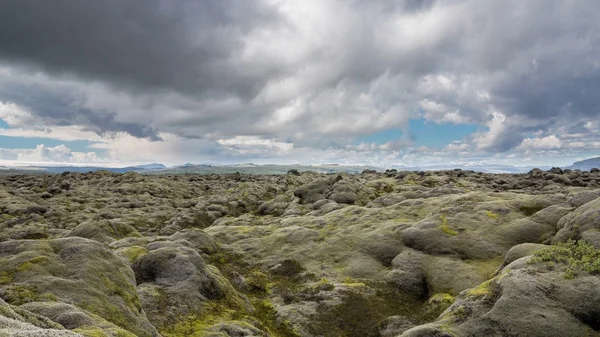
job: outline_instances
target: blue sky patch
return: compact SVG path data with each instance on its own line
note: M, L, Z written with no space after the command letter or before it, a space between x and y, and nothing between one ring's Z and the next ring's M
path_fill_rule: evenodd
M89 148L89 145L94 144L94 142L84 140L68 141L54 139L50 138L32 137L16 137L0 135L0 148L11 149L33 149L42 144L48 147L53 147L61 145L65 145L74 152L95 152L98 156L105 152L103 149L95 149Z
M453 141L461 140L475 132L483 130L483 127L475 124L453 124L449 123L443 124L428 122L423 119L410 120L408 128L409 135L405 135L404 130L399 128L385 130L371 135L363 136L357 138L354 144L367 143L371 143L382 144L408 136L407 138L411 140L415 146L425 146L433 148L440 148L444 147Z

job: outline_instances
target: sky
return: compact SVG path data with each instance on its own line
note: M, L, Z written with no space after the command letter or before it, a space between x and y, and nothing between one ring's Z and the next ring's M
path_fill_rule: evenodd
M0 2L0 164L52 163L122 165L156 162L171 165L190 163L232 164L236 163L412 165L427 165L475 162L517 165L568 165L574 161L600 155L600 2L596 0L301 0L135 0L69 1L5 0Z

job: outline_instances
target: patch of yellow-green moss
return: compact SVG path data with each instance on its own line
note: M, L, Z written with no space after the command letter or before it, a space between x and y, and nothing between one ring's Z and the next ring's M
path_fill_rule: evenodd
M540 205L533 204L529 204L527 205L521 205L518 210L527 216L530 216L545 208L544 206Z
M491 294L493 285L495 285L505 277L510 274L510 270L505 270L500 274L482 283L478 286L474 288L470 289L466 292L467 296L472 296L477 297L486 296Z
M373 335L381 321L390 316L399 315L407 317L417 324L421 324L432 321L436 318L439 312L431 313L427 312L423 304L420 300L402 292L398 292L396 288L384 283L367 283L364 289L358 289L347 288L343 291L339 303L334 305L323 303L319 304L315 314L310 317L306 329L310 334L320 336L335 336L360 337Z
M123 298L125 304L132 312L137 313L141 313L141 305L135 289L132 286L129 290L118 285L105 276L103 274L101 277L105 287L113 294Z
M452 229L448 226L448 221L446 215L442 214L439 218L440 222L439 228L445 233L452 236L458 235L458 232Z
M431 304L440 303L448 304L448 306L454 302L455 298L454 296L448 293L437 293L430 297L431 298L427 301Z
M85 327L81 328L77 328L72 331L80 334L86 337L108 337L110 336L106 334L106 332L99 328L95 327Z
M478 275L482 276L485 280L493 277L499 266L503 265L504 259L502 256L500 256L493 259L485 260L467 260L466 262L474 267Z
M252 270L246 277L246 283L248 286L250 291L264 292L268 290L268 285L270 280L268 275L258 270Z
M251 314L240 310L231 309L230 303L219 301L215 301L207 302L201 310L200 314L190 316L171 326L167 327L160 331L163 336L168 337L202 337L207 335L207 329L218 323L230 324L234 324L242 326L252 326L266 332L269 336L278 337L292 337L299 336L297 332L292 328L289 322L281 320L272 304L269 300L253 300L254 311Z
M439 315L454 303L455 297L450 294L446 293L437 293L432 296L427 302L427 310L430 314L435 315Z
M366 287L367 286L365 283L361 282L357 282L353 279L349 277L345 277L342 283L347 287L354 288Z
M326 240L328 238L336 231L337 225L333 223L329 223L319 231L319 235L317 239L317 241L321 242Z
M50 293L40 293L34 286L19 284L14 284L6 287L4 289L3 299L8 303L16 306L31 302L52 302L57 301L57 297Z
M487 217L495 220L499 219L499 215L493 212L488 210L487 212L486 210L486 215Z
M72 330L86 337L136 337L134 333L121 329L101 329L97 327L83 327Z
M200 309L200 313L195 315L191 315L170 326L164 328L159 332L166 337L201 337L206 335L206 329L207 329L217 323L235 321L243 317L242 311L231 309L228 304L221 301L212 301L207 303Z
M124 257L131 263L137 259L138 258L146 254L147 253L147 249L143 247L139 246L135 245L137 246L132 246L122 249L119 253Z
M491 279L484 282L478 286L474 288L468 290L467 293L468 296L473 296L477 297L487 295L491 293L491 290L490 285L492 281Z
M14 218L14 216L9 214L0 214L0 222L4 222L13 218Z
M5 284L9 284L13 282L15 274L15 271L13 270L10 270L6 271L0 272L0 284L5 285Z

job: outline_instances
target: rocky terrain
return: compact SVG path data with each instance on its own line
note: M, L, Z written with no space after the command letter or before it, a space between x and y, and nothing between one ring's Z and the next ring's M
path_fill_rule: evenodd
M121 174L106 172L0 176L0 336L232 336L600 336L600 170L533 170L526 174L488 174L459 170L426 172L366 171L361 174L323 174L292 171L284 175L161 175Z

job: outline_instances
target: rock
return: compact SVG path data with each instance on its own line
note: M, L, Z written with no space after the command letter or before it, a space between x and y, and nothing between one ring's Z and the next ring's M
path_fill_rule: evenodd
M79 225L66 235L68 237L81 237L108 244L120 239L127 237L140 237L140 233L132 226L120 222L98 221L90 221Z
M587 191L575 194L568 202L572 207L579 207L598 198L600 198L600 190L593 190L591 191Z
M556 229L555 225L541 223L535 221L530 218L523 218L514 221L504 226L499 230L504 240L511 245L515 245L521 243L525 243L529 242L534 243L541 243L547 240L551 239L552 235L555 233Z
M379 197L372 201L369 205L372 207L385 207L397 204L407 199L406 198L403 194L391 193L393 194L387 194L383 196Z
M203 231L199 229L187 229L173 234L168 238L172 241L180 240L184 240L188 242L192 247L198 251L208 254L214 253L218 250L218 246L214 239L209 235Z
M447 293L455 295L466 289L471 288L485 281L489 275L480 275L477 271L474 266L467 263L459 259L455 259L446 257L428 257L423 266L427 284L432 293Z
M245 299L238 294L228 280L220 274L219 270L207 264L197 251L178 242L162 241L157 241L148 244L146 254L136 259L132 267L134 271L141 303L145 310L150 321L160 329L168 327L186 320L191 316L198 315L207 302L220 300L228 302L231 308L242 311L249 310Z
M40 197L44 199L48 199L53 197L53 194L52 194L48 192L45 192L41 194Z
M401 291L420 297L426 296L428 292L425 274L422 268L426 255L417 251L406 249L393 259L391 264L392 270L386 276L386 281L390 282L396 286Z
M165 227L160 230L161 234L165 235L169 235L173 234L178 231L188 228L195 228L204 229L212 225L217 218L208 212L201 211L195 212L190 212L186 211L177 214L170 219Z
M399 233L395 233L395 235L388 235L377 233L373 233L373 234L360 238L357 247L359 250L364 252L377 260L385 266L389 266L394 258L403 250L404 246Z
M47 207L39 205L30 205L29 207L28 205L25 212L28 214L44 214L48 211Z
M50 301L57 304L67 303L77 307L86 315L93 317L99 317L101 322L108 321L110 326L141 336L154 337L159 335L148 321L140 305L136 292L134 275L127 262L113 253L104 245L95 241L77 237L40 241L30 240L8 241L0 243L0 270L4 270L5 276L0 287L2 296L7 302L17 305L43 301ZM103 329L103 324L98 324L96 328ZM33 308L34 304L28 304L27 307Z
M224 215L229 213L228 212L227 209L222 205L216 204L212 204L214 205L210 205L205 209L208 211L218 212Z
M504 260L504 264L507 265L520 258L531 255L536 251L543 248L548 247L547 245L532 243L524 243L513 246L506 254Z
M337 182L343 179L341 175L337 175L333 177L326 179L319 179L299 187L294 190L294 195L299 198L301 203L304 204L314 203L316 201L321 199L325 199L325 195L330 187Z
M405 317L401 316L391 316L382 321L379 326L379 336L386 337L395 337L409 329L415 325L411 320Z
M319 209L324 205L334 202L336 202L335 201L327 199L322 199L314 202L312 207L314 210L318 210Z
M523 268L507 271L475 288L462 292L456 302L441 315L436 322L417 327L407 331L401 336L421 336L426 331L432 335L451 331L454 335L465 336L499 335L508 336L587 336L595 335L594 331L598 326L600 310L598 299L600 299L600 278L587 275L579 276L572 280L564 278L559 271L537 271L529 270L539 268L533 264Z
M569 239L577 239L581 238L582 234L590 230L600 230L600 197L577 208L576 210L560 219L557 225L558 231L552 242L554 243L561 242L565 242Z
M234 337L241 336L239 337L245 336L268 337L268 334L253 326L248 323L244 322L230 322L226 323L219 323L212 326L206 329L206 334L203 336L212 337L216 337L227 336Z
M334 193L329 196L330 199L338 203L345 204L354 204L358 198L356 194L349 192L343 192L339 193Z
M82 310L73 305L59 302L31 302L22 305L19 307L26 310L48 318L53 321L61 325L65 328L70 330L97 325L99 323L97 318L93 318ZM108 327L117 328L117 326L112 325L108 322L102 321L103 324Z

